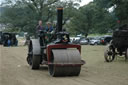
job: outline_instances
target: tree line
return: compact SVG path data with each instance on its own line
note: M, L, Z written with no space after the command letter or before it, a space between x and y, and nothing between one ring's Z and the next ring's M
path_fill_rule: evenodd
M56 26L56 8L59 6L64 7L64 12L63 27L68 30L71 34L78 34L80 33L85 35L86 37L88 34L97 33L101 33L99 34L111 32L121 25L126 24L128 23L128 16L127 18L128 12L128 0L94 0L88 4L81 7L80 6L79 4L81 0L5 0L4 3L1 4L1 9L3 9L1 12L0 23L5 25L4 26L6 27L5 31L18 32L27 32L32 35L34 34L36 29L35 28L37 25L39 20L42 20L43 22L44 27L46 25L44 24L48 21L52 22L54 27Z

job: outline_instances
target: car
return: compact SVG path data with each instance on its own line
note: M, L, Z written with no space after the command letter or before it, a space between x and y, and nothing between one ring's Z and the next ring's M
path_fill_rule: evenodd
M92 45L99 45L100 43L100 39L98 37L94 37L95 38L91 38L89 41L89 44Z
M77 37L79 36L75 37L72 39L72 43L76 44L80 44L81 39L85 38L83 37Z
M79 43L79 44L83 45L87 45L89 42L89 40L85 38L84 38L80 40Z
M79 43L80 37L75 37L72 39L72 43L77 44Z
M108 36L105 36L100 39L100 43L103 45L105 45L109 43L110 43L111 39L112 41L112 36L110 35L106 35Z
M74 37L70 37L70 42L73 43L73 40L76 38Z

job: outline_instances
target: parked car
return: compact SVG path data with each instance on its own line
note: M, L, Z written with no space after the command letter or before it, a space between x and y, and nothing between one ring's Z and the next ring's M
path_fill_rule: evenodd
M89 40L84 38L80 40L79 44L83 45L87 45L89 42Z
M77 37L79 36L75 37L72 39L72 43L76 44L80 44L80 41L86 37Z
M80 37L75 37L72 39L72 43L77 44L79 44Z
M76 38L74 37L70 37L70 42L73 43L73 40Z
M102 45L106 45L107 44L112 40L112 36L110 35L106 36L105 36L101 38L100 42Z
M92 45L99 45L100 43L100 38L96 37L95 38L91 38L89 41L89 44Z

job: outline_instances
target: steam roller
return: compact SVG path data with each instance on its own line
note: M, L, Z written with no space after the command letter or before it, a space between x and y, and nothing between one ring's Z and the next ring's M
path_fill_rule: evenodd
M36 39L31 39L28 46L28 52L27 61L30 66L33 70L38 69L39 69L41 65L48 65L48 69L51 76L55 77L60 76L77 76L79 75L81 70L81 66L85 64L85 61L83 60L81 60L81 46L79 45L74 44L70 43L70 40L69 33L62 29L63 13L63 9L62 7L58 7L57 10L57 28L52 31L53 32L48 32L44 30L39 30L38 33L38 38Z

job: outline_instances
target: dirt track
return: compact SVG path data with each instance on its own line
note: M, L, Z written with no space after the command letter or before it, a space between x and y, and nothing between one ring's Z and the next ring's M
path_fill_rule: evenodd
M128 60L126 63L123 58L119 58L113 62L112 63L108 63L104 62L103 54L104 48L103 46L83 46L82 49L82 56L85 61L86 59L87 64L82 67L82 70L80 76L76 77L57 77L57 78L49 76L47 66L43 67L42 66L40 70L31 70L27 63L26 64L27 48L25 47L8 47L10 48L0 46L0 85L128 85Z

